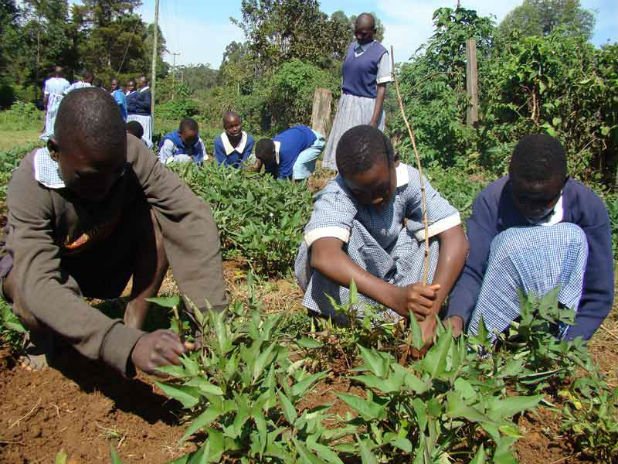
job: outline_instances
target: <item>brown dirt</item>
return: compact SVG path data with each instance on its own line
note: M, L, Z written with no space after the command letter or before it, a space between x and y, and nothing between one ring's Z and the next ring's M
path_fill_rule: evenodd
M87 361L75 354L65 355L55 367L36 372L31 372L15 364L8 355L8 351L0 346L0 463L50 463L61 449L68 453L71 464L109 462L109 446L115 446L124 463L164 463L188 451L192 445L179 446L178 441L186 426L176 415L179 410L176 404L157 392L149 378L127 380L98 363ZM518 420L523 436L514 447L522 464L574 464L589 462L578 456L560 434L558 417L548 409L541 408L535 412L524 415ZM618 332L618 315L615 307L613 314L607 319L590 344L591 350L611 384L617 382L618 346L614 337ZM346 377L332 377L320 383L303 401L301 407L307 408L326 403L334 404L330 412L344 417L349 409L336 398L336 392L345 391L362 395L360 387L352 386ZM257 281L255 292L267 307L299 308L300 293L292 280ZM246 296L246 288L242 285L247 272L241 263L225 263L225 275L234 296ZM173 280L169 279L167 289L174 290ZM339 422L333 421L332 426L336 427Z
M127 380L99 363L86 360L73 353L66 352L58 361L57 366L34 372L18 367L11 369L3 368L0 372L0 463L25 463L52 462L59 450L65 450L73 464L84 463L109 462L110 446L115 446L125 463L143 462L164 463L182 454L184 449L177 444L183 429L174 413L178 410L175 404L156 392L147 379Z

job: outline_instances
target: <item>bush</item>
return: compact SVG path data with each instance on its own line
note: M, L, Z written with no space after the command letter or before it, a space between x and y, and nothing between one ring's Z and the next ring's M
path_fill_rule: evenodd
M224 255L228 257L240 254L256 272L269 275L286 274L292 266L302 237L302 230L309 217L312 205L311 196L305 184L274 180L271 176L218 166L214 161L201 168L190 165L178 167L178 171L193 191L211 205L216 223L219 228Z
M0 112L0 125L7 130L21 130L30 129L33 127L40 129L44 115L33 103L25 103L21 101L17 101L7 110Z

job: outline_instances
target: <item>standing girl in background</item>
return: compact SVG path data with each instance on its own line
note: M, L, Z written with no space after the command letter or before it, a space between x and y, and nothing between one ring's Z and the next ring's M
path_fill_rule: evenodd
M323 161L323 166L330 169L336 170L335 153L338 142L344 132L355 126L367 124L384 131L384 116L383 105L385 97L387 83L392 81L392 73L389 55L386 49L378 42L373 39L376 31L374 16L363 12L355 21L355 33L356 41L350 45L343 66L343 76L342 93L328 141L325 150Z

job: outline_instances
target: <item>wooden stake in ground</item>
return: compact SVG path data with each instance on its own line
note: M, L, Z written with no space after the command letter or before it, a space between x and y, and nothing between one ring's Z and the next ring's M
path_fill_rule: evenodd
M395 72L394 53L392 45L391 47L391 59L392 73L398 100L400 110L410 138L415 156L416 164L419 174L419 178L421 193L421 199L422 221L424 229L424 256L423 265L422 282L425 286L428 282L430 261L430 249L428 231L427 206L425 184L421 160L416 146L415 135L413 130L406 116L402 100L397 77ZM412 349L412 331L410 331L405 346L404 351L400 359L400 364L405 365Z

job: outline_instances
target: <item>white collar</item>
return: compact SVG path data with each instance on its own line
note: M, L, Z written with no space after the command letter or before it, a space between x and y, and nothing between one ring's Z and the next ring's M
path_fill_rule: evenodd
M230 155L235 151L242 154L244 152L248 137L246 132L242 131L241 139L237 147L233 147L230 142L228 136L225 131L221 135L221 137L226 156Z
M275 151L275 160L277 165L281 164L280 163L280 152L281 142L279 141L274 141Z
M34 156L34 176L37 181L47 188L56 189L65 188L65 184L62 178L57 161L52 158L47 148L44 147L37 150Z
M563 220L564 214L563 199L563 195L562 193L553 209L552 213L549 216L538 222L530 221L529 222L534 225L547 226L555 225L559 223Z
M397 187L399 188L407 185L410 182L408 170L408 165L404 164L405 163L400 162L398 166L396 168L396 173Z
M139 89L139 92L143 92L149 90L149 86L147 86L141 89Z

